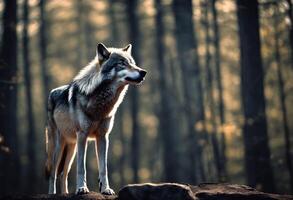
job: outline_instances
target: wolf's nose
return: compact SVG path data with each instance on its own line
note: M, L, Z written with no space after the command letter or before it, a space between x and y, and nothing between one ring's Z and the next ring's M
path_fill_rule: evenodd
M142 69L139 73L141 77L145 77L145 76L147 72L143 70Z

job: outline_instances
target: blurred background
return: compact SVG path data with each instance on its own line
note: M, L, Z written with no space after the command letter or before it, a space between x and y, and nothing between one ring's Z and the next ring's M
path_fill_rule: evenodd
M133 55L140 66L148 71L146 81L139 87L132 86L117 113L113 131L110 135L109 164L110 185L116 190L129 183L152 182L176 182L194 184L205 182L226 182L250 185L264 191L283 193L293 193L292 139L293 125L293 57L292 0L286 0L131 0L0 0L1 27L0 32L0 194L14 193L47 193L47 183L44 176L45 146L46 103L48 94L51 89L70 82L75 75L94 58L97 42L103 42L106 46L123 47L129 43L133 44ZM87 164L88 189L98 191L98 169L94 151L94 145L90 144L88 149ZM71 192L75 191L75 176L76 170L74 164L70 173L69 186Z

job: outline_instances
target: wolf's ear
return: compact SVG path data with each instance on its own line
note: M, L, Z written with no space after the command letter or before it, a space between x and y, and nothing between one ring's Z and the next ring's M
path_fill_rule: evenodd
M104 44L100 43L97 46L96 52L98 56L99 62L102 63L109 58L110 54L109 50L107 48Z
M130 44L129 44L121 50L128 52L130 55L132 50L132 45Z

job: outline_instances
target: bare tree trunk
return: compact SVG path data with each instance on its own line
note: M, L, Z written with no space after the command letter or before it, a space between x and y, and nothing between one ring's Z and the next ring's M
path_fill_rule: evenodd
M163 152L164 180L168 182L172 182L179 181L178 170L177 170L180 162L177 150L175 134L178 134L174 118L174 114L172 110L170 95L169 90L167 83L166 77L168 74L166 70L166 66L164 61L165 53L165 48L164 39L165 31L163 21L163 8L161 4L161 0L155 0L156 16L155 14L156 45L158 68L159 90L161 94L160 97L160 108L159 113L160 127L160 131L159 135L162 134Z
M84 27L84 18L83 20L84 12L84 1L82 0L76 0L76 17L78 29L77 31L78 43L76 49L77 47L76 66L76 70L78 71L83 67L84 61L84 51L82 50L86 49L84 47L83 33Z
M85 52L85 59L86 61L90 60L94 57L96 53L93 47L96 44L93 44L94 39L93 37L94 33L93 29L93 25L90 19L90 16L93 11L91 10L93 9L89 1L85 1L84 3L83 1L83 7L86 12L84 12L84 27L83 27L85 38L84 44Z
M279 13L278 10L278 4L275 4L274 23L274 37L275 43L274 47L275 51L275 56L277 68L278 86L279 92L279 96L281 107L283 124L285 143L285 156L289 173L290 184L291 188L291 192L293 192L293 172L292 159L291 161L292 156L291 152L290 133L288 122L286 103L286 95L284 89L284 82L282 72L280 50L279 37L280 39L278 28L278 23L279 25L280 21L278 18Z
M202 22L204 26L205 32L205 45L206 51L205 60L206 78L207 96L208 106L211 113L210 123L212 124L211 138L214 160L215 167L218 180L222 180L223 175L223 171L222 166L220 153L218 140L217 135L217 129L215 109L215 104L213 94L213 76L211 66L211 55L210 46L211 42L210 33L210 27L208 13L210 5L209 5L208 1L201 2L202 4L203 14L203 18Z
M220 39L220 33L218 23L218 15L216 7L216 4L217 0L212 0L211 9L212 7L213 28L214 38L213 42L215 50L214 61L215 59L215 64L216 80L218 93L219 109L220 121L221 129L220 127L221 145L221 164L223 169L222 169L223 176L222 174L222 179L226 180L227 178L227 173L226 164L227 160L226 155L226 141L225 134L223 130L223 127L225 123L225 115L224 111L225 109L223 95L223 91L221 70L221 66Z
M124 129L124 121L125 103L122 103L119 107L119 108L116 119L119 132L119 137L122 147L120 155L119 162L120 185L124 185L126 182L125 174L124 172L125 168L126 154L126 145ZM111 23L110 22L111 36L111 45L113 46L117 46L120 42L121 39L119 33L117 21L115 14L115 6L117 2L118 1L112 0L109 1L109 6L108 13Z
M287 11L290 22L289 27L289 34L290 48L291 46L290 50L291 64L292 70L293 68L293 9L292 0L287 0L288 7L288 11Z
M183 90L185 101L185 106L184 111L186 115L187 119L189 135L190 146L191 152L190 150L191 170L190 175L192 183L196 183L200 181L203 177L198 177L204 172L199 172L203 167L202 148L199 144L199 139L202 139L202 136L206 129L200 130L196 129L197 125L203 125L205 120L204 113L202 86L200 78L200 71L198 54L197 49L197 41L195 36L192 10L192 4L191 0L184 1L180 0L173 0L172 4L175 21L175 30L176 44L179 62L181 67L183 76Z
M131 104L131 109L132 127L131 150L131 156L132 154L131 160L131 164L133 171L133 182L139 182L139 174L138 176L140 157L140 131L138 115L139 111L138 102L139 104L139 94L137 88L130 88ZM139 54L140 46L140 33L138 21L138 16L136 12L138 11L138 1L136 0L127 0L126 3L126 11L128 16L129 30L129 34L130 42L131 42L133 46L132 51L133 56L138 64L140 63L140 58Z
M264 86L263 81L264 81L260 46L259 25L258 0L252 0L248 1L244 0L237 0L237 11L240 39L241 65L241 86L242 100L244 115L244 125L243 129L245 152L245 161L248 184L252 186L260 186L262 190L272 192L275 188L273 173L270 160L270 150L268 140L267 127L267 123L265 109Z
M31 74L30 51L29 47L30 41L30 39L28 34L29 18L29 0L24 0L23 5L23 31L22 36L23 52L24 75L25 86L25 94L27 109L28 130L27 139L27 147L28 163L30 163L27 167L28 180L30 180L30 184L27 185L29 190L33 192L34 192L35 188L36 178L36 161L35 150L34 150L36 142L35 135L34 121L32 101L32 90L31 77L30 72Z
M49 93L50 87L49 85L50 79L47 66L47 48L48 30L47 25L48 23L46 15L46 6L47 0L41 0L39 1L40 17L40 21L39 38L40 52L40 56L41 72L43 89L44 105L45 110L47 106L47 100Z
M0 189L1 195L12 191L19 186L20 166L18 142L17 127L17 34L16 30L17 22L17 0L5 0L4 2L3 19L3 31L0 52L0 122L0 136L2 141L1 144L0 159L1 165L0 176L1 182Z

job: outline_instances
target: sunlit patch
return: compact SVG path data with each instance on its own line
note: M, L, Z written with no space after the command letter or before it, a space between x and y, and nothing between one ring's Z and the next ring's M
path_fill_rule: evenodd
M120 157L121 155L122 157L122 153L123 149L122 145L120 141L115 141L113 145L113 152L114 156Z
M196 131L203 131L204 129L204 125L205 127L204 122L205 121L199 121L195 123L194 127Z
M154 115L146 114L144 113L140 113L139 120L142 126L145 127L145 130L147 134L150 138L151 139L155 139L158 133L157 130L159 122L158 123L158 118Z
M150 178L150 171L148 169L144 168L143 168L139 170L139 176L142 181L148 181Z
M1 152L8 153L10 153L10 148L6 146L0 146Z
M4 141L4 138L1 134L0 136L0 143L1 145Z

